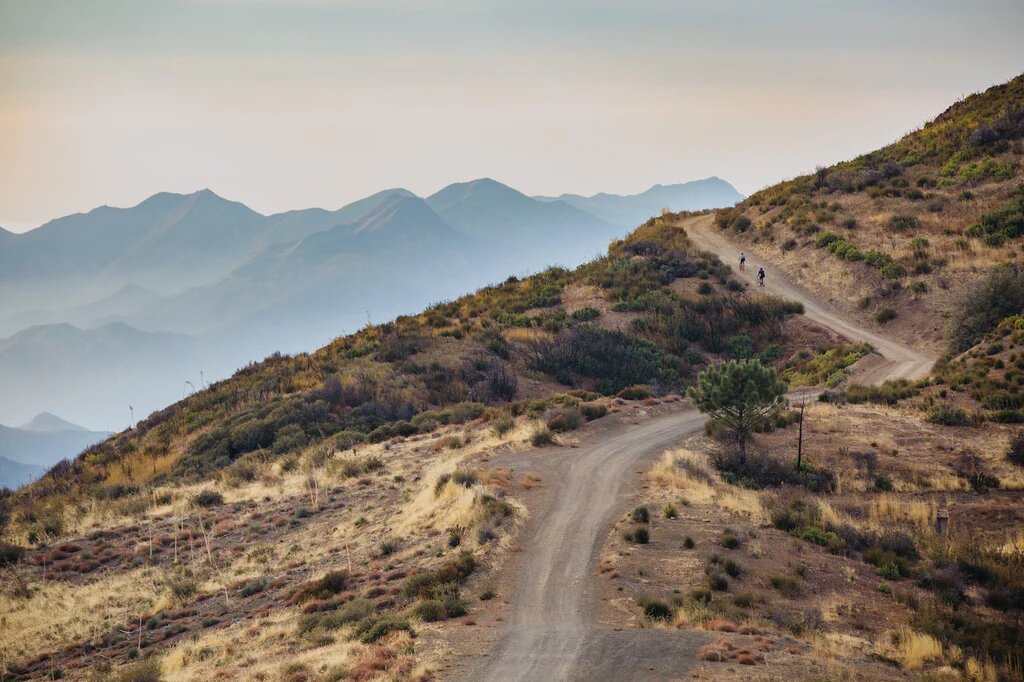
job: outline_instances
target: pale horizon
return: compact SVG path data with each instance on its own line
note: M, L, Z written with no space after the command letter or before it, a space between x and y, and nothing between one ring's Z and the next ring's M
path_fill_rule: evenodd
M160 191L188 193L204 187L265 214L315 206L333 209L388 187L404 187L422 196L452 183L490 176L527 194L635 193L657 185L719 176L744 194L894 141L938 114L951 102L1018 75L1024 64L1024 7L1008 1L963 7L956 3L865 3L845 9L792 1L770 7L750 0L715 6L650 0L622 8L612 3L475 3L447 0L405 9L393 2L234 2L230 0L136 3L102 0L58 4L4 0L0 5L0 227L21 233L55 218L105 205L130 206Z

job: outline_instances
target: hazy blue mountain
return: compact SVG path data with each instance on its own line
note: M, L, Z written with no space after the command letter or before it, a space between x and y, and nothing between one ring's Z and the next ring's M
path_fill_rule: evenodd
M266 218L239 203L225 200L207 189L188 195L160 193L131 208L100 207L84 214L77 214L58 219L20 235L0 253L0 283L13 280L50 284L84 276L107 283L124 284L131 282L159 291L173 291L185 288L191 283L204 281L243 261L247 256L249 244L265 224Z
M17 487L39 476L47 469L62 459L72 458L87 447L108 437L110 432L91 431L48 413L40 413L22 427L9 427L0 425L0 486Z
M416 196L407 190L398 188L381 191L365 198L350 203L335 211L318 208L295 210L267 216L267 225L257 241L260 246L294 242L316 233L342 225L351 224L359 221L378 208L386 201L395 196Z
M731 204L737 195L728 184L714 178L676 186L655 187L639 196L532 198L489 178L448 186L424 200L403 189L384 190L334 210L311 208L265 216L206 190L189 194L159 193L131 208L101 207L89 212L60 218L22 235L0 231L0 338L0 420L19 422L40 411L52 410L95 428L118 429L128 424L130 404L138 418L177 399L202 373L212 381L274 351L295 352L316 347L371 320L380 322L494 282L556 265L574 266L604 251L610 239L623 235L663 207L690 208Z
M136 417L143 416L181 395L186 380L198 383L200 370L225 373L236 366L222 361L226 351L186 335L167 333L146 333L123 324L112 324L87 331L64 323L30 328L0 341L0 412L7 421L21 422L42 411L58 412L79 423L108 430L124 428L130 420L129 405L134 405Z
M87 431L86 427L79 426L48 412L41 412L24 424L17 427L22 430L41 432L68 431Z
M170 318L219 340L224 346L247 349L245 358L264 355L274 350L297 351L315 346L365 323L369 313L376 320L388 319L398 313L412 311L443 296L453 296L479 281L478 270L489 270L486 264L474 263L470 256L475 242L443 222L423 200L410 195L395 193L357 223L341 225L311 235L294 244L272 247L211 285L167 299L131 321L146 328Z
M0 487L4 487L15 489L27 483L40 477L47 469L43 467L20 463L1 456L0 457Z
M140 311L152 305L161 298L159 294L129 282L112 293L101 297L93 301L64 308L44 309L34 309L11 314L0 318L0 336L10 335L29 327L60 323L67 323L83 328L99 326L112 321L116 318L126 316Z
M481 239L509 242L538 238L548 241L556 241L597 234L607 238L617 232L616 228L592 214L573 207L561 201L540 201L489 178L449 185L426 199L427 204L445 221L465 234Z
M664 208L672 211L697 210L730 206L745 198L731 184L717 177L710 177L705 179L669 185L655 185L643 193L631 195L600 193L589 197L573 194L563 194L557 197L535 197L542 201L549 202L560 201L599 217L612 224L632 228L653 216L659 215Z

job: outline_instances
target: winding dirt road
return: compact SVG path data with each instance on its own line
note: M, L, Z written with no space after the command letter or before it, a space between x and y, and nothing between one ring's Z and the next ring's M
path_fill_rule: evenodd
M684 437L702 428L704 417L692 409L653 418L639 425L623 423L612 426L600 438L577 449L561 448L546 452L540 467L551 486L543 503L537 508L520 541L524 549L512 600L513 616L493 648L464 678L494 682L565 680L650 680L681 679L695 664L695 650L710 637L701 631L617 630L596 623L594 615L599 597L593 573L600 545L614 518L622 513L637 469ZM836 315L806 290L787 281L779 271L769 272L767 291L804 304L806 316L850 340L869 342L882 358L865 376L866 381L879 381L890 378L917 378L926 375L935 359L927 353L886 338ZM685 220L682 226L701 248L717 254L727 263L735 263L740 251L714 230L711 215ZM750 269L737 275L752 283L754 274Z

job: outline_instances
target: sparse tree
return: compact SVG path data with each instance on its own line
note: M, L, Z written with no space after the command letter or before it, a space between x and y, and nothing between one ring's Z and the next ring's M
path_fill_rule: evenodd
M754 430L780 410L785 404L786 383L780 379L774 368L764 366L757 360L731 360L706 369L698 377L697 384L688 389L687 394L701 412L705 413L725 426L733 433L739 448L741 459L745 462L746 444Z

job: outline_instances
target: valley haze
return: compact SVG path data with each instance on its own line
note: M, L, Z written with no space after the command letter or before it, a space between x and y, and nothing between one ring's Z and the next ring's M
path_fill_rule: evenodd
M0 422L17 422L47 410L100 429L117 430L128 424L130 404L136 419L273 352L305 352L370 321L378 323L513 275L521 276L554 265L573 267L603 251L609 242L663 209L677 211L729 206L744 198L727 182L715 177L673 185L657 185L638 195L530 197L489 178L453 184L423 199L404 189L384 190L335 210L303 209L265 216L205 189L188 195L159 193L130 208L100 207L88 212L62 217L22 234L0 233L0 383L19 389L0 393Z

